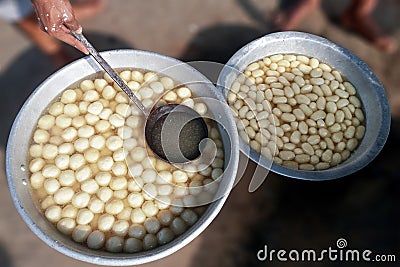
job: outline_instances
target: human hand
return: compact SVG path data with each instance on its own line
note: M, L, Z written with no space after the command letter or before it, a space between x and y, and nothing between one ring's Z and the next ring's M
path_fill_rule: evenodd
M36 12L40 24L43 30L52 36L76 48L86 54L90 52L76 39L70 34L70 31L74 31L80 33L82 32L82 28L78 21L76 20L71 4L68 0L31 0Z

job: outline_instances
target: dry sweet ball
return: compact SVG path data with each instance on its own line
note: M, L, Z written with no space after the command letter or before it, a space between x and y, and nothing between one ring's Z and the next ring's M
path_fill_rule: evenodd
M106 73L102 78L98 76L94 79L85 79L76 87L67 88L49 107L39 119L33 134L28 157L31 188L45 217L62 233L68 236L73 240L92 249L104 250L115 253L123 252L134 253L164 245L183 233L198 221L204 210L193 207L199 203L209 203L217 190L224 166L224 157L222 141L216 124L206 119L210 138L215 143L212 152L216 157L211 164L197 163L190 164L181 169L157 158L146 145L143 130L145 121L140 110L136 107L131 105L128 98ZM200 114L205 115L209 112L207 104L196 99L189 86L178 85L176 81L171 78L140 70L121 70L120 75L148 109L169 103L183 103L193 108ZM355 110L360 108L357 101L349 98L349 102L354 106ZM356 130L351 138L364 134L361 130ZM358 120L363 116L357 110ZM343 113L343 124L347 113Z
M289 168L304 170L324 170L335 166L346 160L357 147L365 134L365 118L361 100L358 96L356 88L338 71L317 59L303 55L289 54L285 55L279 54L266 57L247 66L243 73L239 75L231 87L227 97L228 102L236 119L239 135L252 149L277 163Z

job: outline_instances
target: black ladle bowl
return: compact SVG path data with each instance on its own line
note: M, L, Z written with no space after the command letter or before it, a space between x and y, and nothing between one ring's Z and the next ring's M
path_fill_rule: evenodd
M185 163L196 159L201 155L200 144L202 140L208 137L208 133L207 126L203 118L196 111L185 105L171 104L164 105L152 110L146 122L145 129L145 137L147 143L154 153L162 159L169 162L176 163Z
M101 56L89 41L85 38L83 34L71 31L70 34L82 43L88 50L90 54L128 96L142 112L147 118L145 129L145 135L147 143L154 153L160 158L171 163L186 163L199 157L201 153L200 148L200 142L204 139L208 137L208 133L207 126L203 118L195 111L189 107L182 105L172 104L168 104L155 109L149 113L137 97L133 93L121 78Z

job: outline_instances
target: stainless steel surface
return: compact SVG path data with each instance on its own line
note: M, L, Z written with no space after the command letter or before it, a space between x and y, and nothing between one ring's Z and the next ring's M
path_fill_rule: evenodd
M92 250L73 241L61 233L47 220L36 206L30 191L28 172L26 167L29 144L33 131L40 116L47 107L61 92L75 83L90 75L102 71L88 56L70 64L53 74L36 89L25 103L15 120L9 137L6 154L6 166L7 178L11 195L17 210L30 229L49 246L66 255L79 260L95 264L114 266L124 266L141 264L159 259L168 256L186 245L202 232L219 213L233 185L238 166L239 152L237 148L239 144L236 128L228 106L224 104L214 105L210 108L212 112L219 120L223 144L225 157L225 171L217 193L222 197L210 204L206 211L193 226L180 236L169 243L151 250L133 254L115 254L103 251ZM225 103L223 95L201 74L190 66L179 61L156 53L133 50L115 50L101 53L113 68L135 68L154 71L171 77L183 84L187 84L199 96L215 99L220 103Z
M130 100L134 102L137 107L146 115L146 118L148 116L148 112L140 101L129 88L119 76L111 67L106 61L86 38L83 34L72 31L69 33L73 36L83 44L88 50L90 54L99 64L110 76L117 84L128 96Z
M217 85L226 95L238 73L246 68L248 64L267 56L277 54L301 54L317 58L335 68L345 75L356 88L363 105L366 119L366 133L359 146L346 161L332 168L321 171L305 171L290 169L272 162L251 149L244 141L240 140L240 150L250 158L262 166L275 172L289 177L308 180L326 180L338 178L351 174L363 168L378 155L385 143L389 133L390 125L390 111L387 96L382 85L371 69L360 59L346 49L326 39L311 34L298 32L280 32L264 36L246 45L233 55L221 72Z

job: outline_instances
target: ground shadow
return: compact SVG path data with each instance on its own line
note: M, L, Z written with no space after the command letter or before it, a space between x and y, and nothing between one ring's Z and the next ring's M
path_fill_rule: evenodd
M186 61L195 61L199 60L210 61L225 64L233 54L243 46L257 38L266 34L266 31L253 27L242 25L227 24L223 25L218 25L204 29L197 33L191 41L181 56L181 60Z
M284 249L288 251L295 249L299 251L313 249L319 253L324 249L337 249L337 240L343 238L347 241L348 249L356 249L360 251L371 250L374 256L378 254L395 255L397 260L400 241L399 229L400 221L400 196L399 192L400 184L398 167L400 163L398 155L400 147L400 121L395 121L387 143L380 155L366 168L352 175L334 181L312 182L296 180L270 173L266 181L255 193L247 192L246 177L250 177L254 164L250 165L244 178L232 192L218 218L202 235L202 244L192 262L192 267L209 266L272 266L326 266L330 267L347 266L369 266L368 262L358 262L332 261L326 256L322 262L280 262L274 254L273 260L259 261L256 253L267 245L268 251ZM385 264L385 266L397 266L394 262Z
M0 146L5 147L7 141L8 135L15 117L25 101L38 85L48 77L56 70L48 58L35 47L31 47L16 57L9 65L5 71L0 74L0 90L1 94L0 103L0 112L1 116L0 121ZM101 33L89 33L86 34L88 38L99 51L111 50L115 49L128 48L132 49L132 45L112 35L105 35ZM66 47L75 59L82 57L82 53L70 47Z
M245 11L246 11L248 15L267 31L271 31L271 20L267 19L264 13L253 2L249 0L236 0L236 1L241 8ZM283 1L287 1L289 0L285 0Z
M400 148L400 121L393 121L393 126L387 143L380 155L372 163L362 170L352 175L336 180L324 182L307 182L280 177L280 193L275 201L277 205L273 213L253 225L252 232L253 240L243 249L253 253L246 263L247 266L265 266L265 262L260 262L254 254L268 244L269 249L288 249L313 249L320 251L329 247L337 250L337 239L342 238L347 239L348 249L357 249L362 252L367 249L372 251L373 255L380 254L397 254L400 241L399 229L400 221L400 209L398 205L400 198L399 192L400 184L399 176L400 172L397 167L400 163L398 152ZM268 262L268 266L347 266L345 262L331 262L326 256L323 264L306 262L300 263L287 263L279 262L275 256L273 262ZM346 263L352 266L364 266L368 264L362 261L357 263ZM260 213L266 213L265 208L260 207ZM393 263L387 263L388 266L397 266Z
M14 265L10 256L7 251L6 251L4 246L1 243L0 245L0 266L3 267L13 267Z

